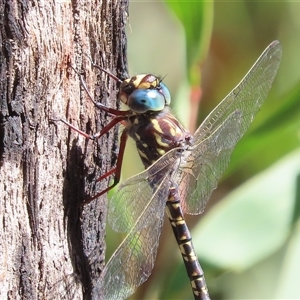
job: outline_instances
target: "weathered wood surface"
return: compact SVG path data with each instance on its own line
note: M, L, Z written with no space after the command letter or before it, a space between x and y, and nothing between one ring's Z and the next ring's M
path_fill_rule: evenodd
M1 39L0 60L0 215L1 222L0 237L0 299L88 299L93 283L93 278L99 275L103 266L105 250L105 225L106 197L101 198L82 208L80 205L87 195L95 193L95 180L102 170L110 169L116 158L116 131L97 142L88 141L62 124L51 122L51 118L65 118L80 129L93 133L107 123L107 115L96 110L83 91L76 73L68 67L69 63L78 70L84 70L87 84L96 99L112 107L116 105L115 83L104 74L92 69L85 53L91 56L96 63L120 76L126 71L126 39L124 31L127 15L127 1L66 1L19 1L0 0L0 35ZM89 258L91 252L98 262L91 266Z

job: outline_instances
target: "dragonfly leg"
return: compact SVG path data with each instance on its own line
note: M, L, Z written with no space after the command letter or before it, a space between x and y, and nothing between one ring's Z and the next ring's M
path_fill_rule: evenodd
M91 202L95 199L106 193L118 184L120 180L121 173L121 169L124 155L125 147L128 136L126 131L123 131L121 135L119 151L117 161L116 167L107 172L98 178L95 182L99 182L108 177L114 174L114 179L113 184L108 187L85 201L82 205L85 205ZM95 140L99 138L106 133L113 127L118 123L124 121L124 116L117 116L112 119L110 123L105 126L101 131L94 134L90 135L79 129L67 121L63 119L50 119L55 122L59 121L63 123L78 133L86 138L91 140Z
M63 119L57 118L59 119L53 118L51 118L50 121L55 122L61 122L68 126L68 127L72 129L81 135L88 139L94 140L96 138L92 135L90 135L83 131L82 131L67 121Z
M107 107L101 103L100 102L96 102L93 98L87 87L83 77L75 68L71 66L71 67L76 73L79 76L80 82L84 89L90 101L99 109L108 113L112 115L119 116L126 116L128 115L128 111L122 111L115 109ZM103 71L105 70L98 66L93 64L93 65ZM108 74L110 74L109 71Z
M127 139L127 132L123 131L121 136L119 153L118 154L117 163L116 167L99 177L96 181L97 182L101 181L109 176L114 174L114 180L112 185L98 193L92 197L88 199L83 203L84 205L89 203L95 199L106 193L118 184L120 180L121 170L125 147ZM101 131L94 134L90 135L79 129L67 121L63 119L51 119L51 121L59 121L63 123L78 133L86 138L91 140L95 140L99 138L120 122L124 121L125 116L115 116Z
M89 59L92 65L92 67L96 68L100 70L108 75L116 81L121 84L123 81L119 78L113 74L109 71L97 65L88 54L87 56Z
M79 129L67 121L63 119L60 119L52 118L51 121L55 122L59 121L63 123L81 135L88 139L94 140L99 138L109 131L112 128L119 123L125 120L127 118L123 116L117 116L111 120L101 131L96 133L92 135L90 135Z
M82 204L84 205L88 204L91 202L95 199L106 193L113 188L119 183L121 174L121 170L124 154L125 147L128 136L126 132L127 131L123 131L121 135L120 142L120 146L117 161L116 167L107 172L101 176L96 180L96 182L100 182L101 181L109 176L114 175L113 183L105 189L88 199Z
M56 119L54 118L50 121L58 121L62 122L69 127L81 135L88 139L93 140L99 138L106 133L112 128L119 123L126 120L131 113L128 111L121 111L111 108L107 107L100 103L95 101L92 96L87 87L83 77L75 68L70 65L70 66L76 73L79 76L80 82L86 92L89 99L97 108L110 114L114 116L114 117L101 131L94 134L90 135L83 131L77 128L73 125L67 121L63 119ZM88 204L93 200L106 193L119 183L122 163L123 159L124 151L127 138L127 134L124 130L121 137L120 150L118 156L117 162L117 166L100 177L95 181L97 182L101 181L109 176L114 174L114 180L112 185L85 201L84 204ZM92 62L93 67L95 67L103 71L111 77L120 83L123 82L115 76L109 72L96 65Z

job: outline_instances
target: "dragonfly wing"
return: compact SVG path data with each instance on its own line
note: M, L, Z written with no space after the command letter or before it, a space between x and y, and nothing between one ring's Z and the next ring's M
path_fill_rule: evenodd
M92 299L109 300L118 300L125 299L131 295L141 284L147 280L151 273L153 268L157 252L165 208L165 203L168 195L170 183L169 178L166 176L160 183L148 204L129 233L110 259L102 273L92 295Z
M153 198L157 198L156 193L161 193L158 188L158 187L162 181L166 180L166 177L171 178L172 171L179 162L178 158L180 154L177 149L173 149L159 159L156 163L152 165L146 170L130 178L120 185L117 191L109 201L108 210L108 222L112 229L119 232L128 232L135 226L137 220L143 212L145 208ZM138 226L145 226L141 222ZM165 202L167 200L167 196L164 199ZM160 215L160 210L156 212Z
M187 197L183 206L186 213L193 214L197 214L202 213L212 192L216 187L219 180L228 165L231 154L236 144L247 130L268 94L277 72L280 63L282 51L281 45L278 41L274 41L266 49L258 59L250 70L242 80L208 116L197 130L194 136L194 145L191 150L191 154L183 164L182 174L183 178L182 191L182 195ZM238 123L234 124L236 118Z
M181 174L180 197L186 200L181 202L184 212L191 214L198 214L203 212L206 204L213 190L216 188L219 178L226 168L229 162L231 154L237 141L241 138L242 133L240 129L243 118L241 111L237 110L230 115L207 139L197 146L182 165L180 170Z

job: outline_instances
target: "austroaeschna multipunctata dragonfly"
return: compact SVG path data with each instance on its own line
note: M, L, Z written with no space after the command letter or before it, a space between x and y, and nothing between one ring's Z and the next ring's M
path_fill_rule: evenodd
M129 108L125 112L109 108L93 101L81 76L81 81L86 91L96 107L107 112L114 117L99 133L91 136L79 130L67 122L60 120L90 140L98 138L120 122L124 125L120 140L120 149L116 168L101 176L98 181L115 174L115 180L113 185L89 199L87 203L105 193L118 183L127 136L132 137L136 143L138 151L146 170L122 183L109 202L108 222L115 231L128 232L128 234L108 262L92 292L92 299L126 299L149 277L154 266L165 209L169 218L190 279L193 293L195 299L210 299L205 281L204 274L196 255L189 230L184 220L183 213L194 214L201 214L218 182L229 162L230 156L236 144L246 131L267 96L276 75L281 59L281 44L275 40L265 50L242 80L208 116L192 136L171 113L169 107L171 99L168 89L158 78L150 74L135 76L123 81L99 67L95 66L106 73L120 84L119 99Z

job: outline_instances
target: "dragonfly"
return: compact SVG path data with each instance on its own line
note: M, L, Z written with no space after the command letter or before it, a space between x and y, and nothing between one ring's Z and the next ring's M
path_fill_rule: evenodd
M124 151L128 136L134 140L140 157L145 167L144 171L130 178L121 184L109 201L107 220L113 230L127 233L125 238L110 258L92 291L92 299L118 300L128 298L150 276L155 262L165 211L169 219L184 262L194 298L198 300L206 300L210 298L204 275L192 242L192 238L184 218L184 213L195 215L203 213L207 203L220 178L227 167L232 153L237 143L245 133L269 93L281 61L282 49L280 41L273 41L264 51L241 81L219 104L207 117L193 135L175 118L170 109L171 97L168 88L159 78L151 74L143 74L122 80L106 70L94 64L95 67L106 73L119 84L118 98L125 104L127 110L119 110L107 107L93 100L80 74L80 80L91 101L99 108L112 116L111 121L98 133L90 135L78 129L63 119L61 121L87 138L94 140L100 137L120 122L124 127L120 139L119 152L116 167L104 174L96 181L100 181L109 176L114 176L114 181L108 187L85 202L86 204L105 193L119 183Z

